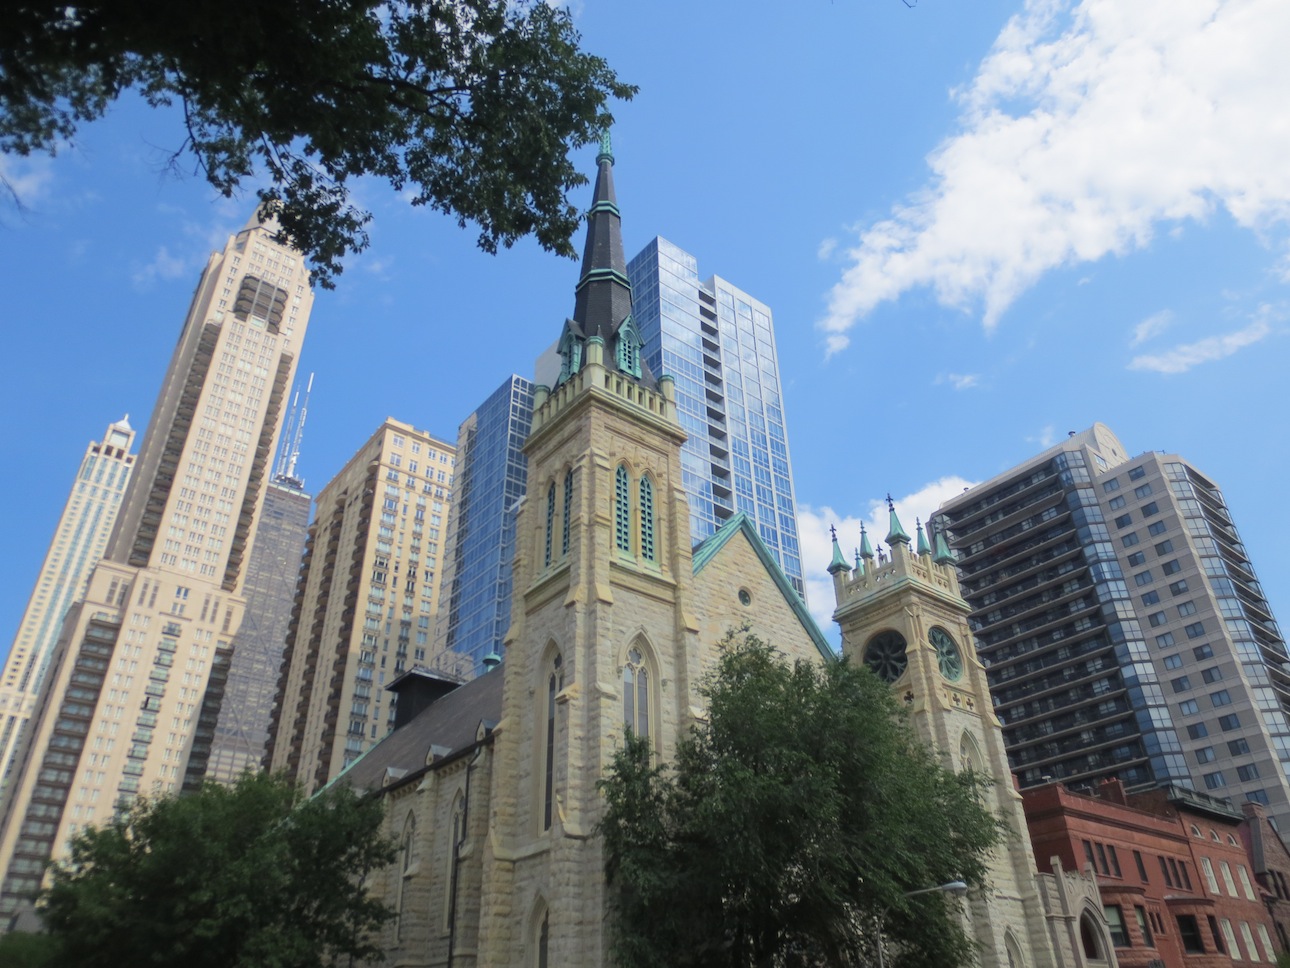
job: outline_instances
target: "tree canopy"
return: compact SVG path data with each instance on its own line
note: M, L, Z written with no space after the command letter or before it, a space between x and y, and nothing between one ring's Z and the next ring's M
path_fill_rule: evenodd
M961 879L979 885L1002 828L977 796L983 778L944 769L933 751L918 741L888 688L867 670L846 664L790 664L771 647L751 635L728 638L719 666L705 688L709 714L680 745L674 765L653 765L647 741L629 737L602 785L608 808L601 826L615 923L613 954L621 968L796 966L857 966L877 964L878 931L883 931L887 966L940 968L971 963L973 948L954 915L955 900L935 891L908 898L908 892Z
M428 206L479 226L478 245L490 252L532 233L544 248L569 256L580 213L567 194L587 180L569 161L568 152L593 140L611 121L607 101L634 95L603 59L584 52L568 11L534 0L194 0L179 4L162 0L63 2L56 0L21 0L9 5L0 42L0 152L53 152L128 89L137 88L152 105L181 105L186 131L171 163L191 161L219 193L232 197L244 183L262 184L257 195L278 217L283 233L309 258L322 285L330 285L345 253L366 247L369 213L354 204L347 186L357 176L372 175L407 193L413 204Z
M387 907L369 897L362 881L367 872L393 862L394 847L380 836L382 805L338 786L304 801L299 789L282 777L248 774L230 788L209 783L196 795L143 800L104 826L87 828L74 838L69 861L52 868L53 882L40 901L45 925L57 945L50 965L101 968L137 965L184 968L314 968L349 956L365 960L380 955L368 939L391 915Z

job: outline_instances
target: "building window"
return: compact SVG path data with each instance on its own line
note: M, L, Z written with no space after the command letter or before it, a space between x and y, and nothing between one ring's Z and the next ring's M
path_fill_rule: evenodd
M1205 876L1206 882L1211 894L1216 895L1220 894L1220 888L1211 861L1208 857L1201 857L1200 859L1203 872ZM1210 786L1207 780L1207 786Z
M549 486L547 499L545 541L544 562L546 566L550 565L552 560L553 540L556 500L556 486L553 481Z
M1128 558L1128 563L1130 567L1138 567L1145 563L1145 554L1142 552L1133 552Z
M1199 764L1212 763L1215 759L1215 754L1212 747L1205 747L1195 750L1194 755Z
M630 484L628 471L625 465L620 464L616 470L615 491L615 540L617 549L627 553L631 553L631 535Z
M1124 507L1127 503L1125 497L1121 495L1117 495L1109 500L1108 504L1108 508L1112 510L1117 510Z
M1203 777L1205 784L1208 789L1218 789L1225 786L1226 782L1222 771L1215 771L1215 772L1204 774Z
M1209 684L1223 679L1223 675L1220 669L1216 667L1212 667L1202 670L1202 678L1205 683Z
M1228 690L1220 690L1210 694L1211 701L1214 707L1221 707L1230 704L1232 701Z
M1134 490L1135 497L1140 498L1144 498L1152 494L1152 487L1149 483L1141 485Z
M629 651L623 673L623 703L624 723L636 736L649 738L650 734L650 715L649 672L642 653L639 648L634 647Z
M1243 782L1248 782L1258 778L1260 774L1257 765L1253 764L1242 765L1237 767L1238 778Z
M1167 524L1163 521L1157 521L1150 524L1148 528L1149 535L1153 536L1157 536L1163 533L1167 530ZM1144 510L1144 517L1145 515L1145 508Z
M1142 855L1138 850L1134 849L1133 854L1135 862L1140 879L1143 884L1149 883L1148 875L1145 866Z
M1104 911L1112 943L1116 947L1130 947L1130 941L1124 923L1121 909L1119 905L1104 905Z
M1169 591L1176 596L1188 592L1188 584L1186 580L1179 580L1169 585Z
M1240 728L1240 722L1238 714L1227 714L1219 718L1218 722L1220 727L1224 731L1229 731Z
M538 929L538 934L535 947L536 951L536 968L549 968L549 912L544 912L543 916Z
M1146 473L1145 467L1139 466L1130 470L1128 475L1130 480L1138 480L1144 477Z
M1154 546L1155 553L1159 556L1161 556L1172 553L1174 549L1173 544L1171 539L1166 539L1165 541L1158 543Z
M1143 906L1134 906L1135 914L1139 930L1145 945L1149 947L1155 947L1154 940L1150 924L1148 920L1146 911Z
M1139 538L1135 532L1132 532L1121 537L1122 546L1126 548L1134 546L1139 543Z
M643 474L640 480L639 488L640 508L640 539L641 555L645 560L652 561L656 560L655 536L654 493L652 481L647 474Z
M1134 574L1135 585L1142 586L1148 584L1152 581L1152 575L1150 570L1145 571Z
M1173 670L1181 668L1183 664L1181 656L1175 653L1169 655L1164 658L1164 667L1168 670Z
M1189 914L1179 914L1175 917L1178 928L1180 940L1184 949L1188 953L1202 953L1206 951L1196 917Z
M1176 678L1171 681L1172 688L1175 693L1182 692L1190 689L1191 685L1189 680L1189 676L1185 675ZM1170 658L1174 658L1172 655Z
M1142 603L1144 606L1148 606L1156 604L1160 601L1160 596L1158 592L1154 590L1151 590L1141 596Z
M1114 478L1103 482L1102 486L1105 493L1110 493L1119 489L1120 485L1118 479Z
M556 722L557 696L563 685L562 657L558 653L552 660L548 683L546 710L546 729L545 744L543 830L548 830L552 827L554 798L555 771Z
M1199 711L1198 703L1194 700L1184 700L1180 705L1180 712L1184 715L1193 715L1198 713Z
M1165 613L1161 611L1149 614L1149 624L1153 627L1158 627L1167 623L1167 619Z
M1246 754L1250 753L1250 747L1248 741L1242 737L1228 742L1229 753L1234 756Z
M1144 519L1158 513L1159 509L1157 503L1153 501L1145 505L1141 509L1141 514Z
M1174 636L1171 632L1167 632L1160 635L1156 636L1156 643L1159 648L1165 648L1173 646L1175 642Z
M1203 644L1192 649L1194 656L1197 661L1201 661L1213 657L1214 654L1212 648L1207 644Z
M1205 634L1203 620L1190 624L1184 627L1185 632L1189 638L1196 638L1201 637Z
M568 555L570 543L570 534L572 509L573 473L570 469L565 476L564 485L562 531L561 540L561 555Z
M1237 944L1236 937L1231 922L1228 918L1221 918L1220 921L1223 937L1230 956L1233 960L1241 960L1240 950Z
M1128 527L1132 522L1131 515L1126 513L1115 518L1114 523L1117 528L1121 528Z

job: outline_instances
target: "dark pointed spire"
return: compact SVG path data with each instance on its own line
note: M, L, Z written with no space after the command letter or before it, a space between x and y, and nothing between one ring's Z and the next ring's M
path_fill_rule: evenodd
M899 544L910 545L910 538L903 528L894 507L894 503L889 493L886 498L889 510L889 532L885 540L889 547Z
M831 562L827 569L828 574L833 575L840 571L848 571L849 567L841 550L837 539L836 528L831 525L830 530L832 537L832 547L833 553Z
M573 319L580 327L585 338L601 337L608 346L619 325L631 314L632 304L621 232L621 217L616 201L612 172L614 163L608 130L602 136L597 162L598 167L592 205L587 217L587 231L580 279L577 286Z

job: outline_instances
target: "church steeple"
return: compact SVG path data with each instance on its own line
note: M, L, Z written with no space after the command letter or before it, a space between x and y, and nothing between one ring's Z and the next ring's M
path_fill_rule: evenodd
M608 131L602 137L592 206L589 212L581 275L577 286L573 320L581 330L583 338L601 337L609 348L619 326L632 312L631 290L626 271L626 263L621 233L621 216L617 204L613 178L614 157L611 151Z

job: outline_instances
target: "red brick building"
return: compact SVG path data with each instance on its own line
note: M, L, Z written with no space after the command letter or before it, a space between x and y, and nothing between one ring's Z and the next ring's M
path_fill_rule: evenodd
M1274 962L1273 924L1262 891L1251 876L1251 862L1241 839L1243 815L1225 801L1173 786L1127 796L1118 781L1103 783L1097 796L1075 793L1056 783L1023 791L1023 802L1035 855L1041 871L1050 872L1053 856L1067 869L1092 870L1096 875L1116 957L1121 968L1218 968ZM1091 961L1105 956L1091 950L1084 953Z
M1264 895L1274 928L1274 939L1279 951L1290 951L1290 848L1269 820L1263 807L1256 803L1248 802L1243 805L1244 820L1241 826L1240 838L1250 859L1252 872Z

